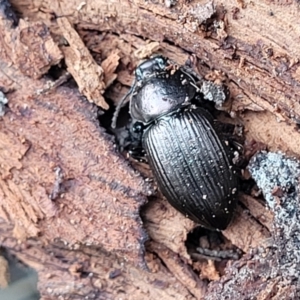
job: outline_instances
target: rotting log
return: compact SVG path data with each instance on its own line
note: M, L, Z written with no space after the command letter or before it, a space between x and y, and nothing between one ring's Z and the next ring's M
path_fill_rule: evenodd
M177 1L168 8L167 2L125 1L96 1L11 1L22 18L17 27L12 26L12 21L1 15L0 31L1 51L0 87L9 100L9 110L0 121L0 157L1 173L0 186L1 244L23 261L39 271L39 290L45 298L81 299L87 297L98 299L175 299L201 299L205 294L205 286L199 277L210 279L220 277L213 265L206 263L200 266L191 260L184 243L188 232L196 225L179 214L160 196L155 197L142 209L143 224L140 217L140 210L148 195L153 194L153 188L142 179L115 150L112 138L99 126L96 107L85 100L71 84L48 91L53 82L41 77L63 57L69 71L76 81L82 93L92 87L84 96L99 95L115 80L105 96L117 103L133 80L132 71L139 61L136 56L150 45L143 38L158 42L159 51L182 65L192 53L199 59L198 68L201 75L211 78L224 77L231 92L232 109L244 123L247 144L254 140L266 144L268 149L279 150L300 156L299 134L294 124L300 117L299 94L298 30L299 8L296 2L250 1L191 1ZM242 270L252 263L251 249L267 245L273 217L261 204L245 194L241 199L243 206L238 208L234 221L224 234L232 243L247 253L242 259L228 268L230 274L209 285L207 297L214 297L214 287L237 276L235 270ZM288 299L294 290L280 285L280 278L264 282L256 282L251 278L242 278L239 287L246 294L264 299ZM75 58L84 60L86 51L93 53L94 60L89 55L87 63L71 68ZM103 68L97 94L94 84L89 82L102 72L95 66L94 61ZM67 28L80 34L71 40L63 31ZM266 262L255 265L252 275L257 275ZM231 299L242 299L240 293L232 288ZM146 238L150 242L143 248Z

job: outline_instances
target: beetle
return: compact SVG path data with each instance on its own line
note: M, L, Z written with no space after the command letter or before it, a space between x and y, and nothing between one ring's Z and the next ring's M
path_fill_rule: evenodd
M135 71L135 80L131 88L117 107L112 122L112 127L116 127L116 122L120 109L124 104L126 98L130 97L129 110L132 120L131 134L134 135L134 149L141 148L145 151L147 159L156 179L158 186L170 204L180 212L202 226L210 229L224 230L231 221L237 200L238 180L229 145L218 130L214 119L208 110L201 104L207 100L214 100L213 91L216 87L199 77L193 72L183 66L178 66L163 56L155 56L140 64ZM225 99L227 94L217 87L217 95L221 95ZM206 86L212 87L207 94L202 93Z

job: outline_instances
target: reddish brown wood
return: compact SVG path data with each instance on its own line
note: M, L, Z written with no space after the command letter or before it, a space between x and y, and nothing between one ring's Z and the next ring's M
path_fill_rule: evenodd
M9 101L9 110L0 121L0 219L1 244L39 272L39 288L45 299L55 299L59 296L69 299L81 299L86 296L96 299L217 299L224 290L233 299L242 299L242 294L261 299L292 299L296 286L284 286L284 278L265 279L262 274L275 266L267 254L263 260L252 249L267 248L272 234L272 214L250 196L241 195L243 206L238 208L233 222L223 235L247 254L239 261L228 265L224 276L213 262L192 262L185 246L187 234L197 225L176 212L159 194L143 207L154 186L146 183L115 150L112 139L98 123L96 107L85 100L74 85L66 83L61 87L53 88L55 81L41 77L63 58L79 89L92 102L107 108L102 95L106 88L106 97L116 103L126 92L133 79L133 71L139 60L157 50L182 65L192 52L197 58L199 73L211 80L224 80L231 91L232 110L245 125L246 143L251 144L253 139L266 145L268 149L279 150L300 156L299 134L292 122L300 118L299 94L299 50L298 33L299 8L296 1L202 1L178 1L173 5L167 1L60 1L40 1L20 0L11 2L22 17L16 28L1 11L0 18L0 87ZM207 292L201 278L211 279ZM213 25L207 27L202 23L211 17ZM260 280L254 280L260 274Z

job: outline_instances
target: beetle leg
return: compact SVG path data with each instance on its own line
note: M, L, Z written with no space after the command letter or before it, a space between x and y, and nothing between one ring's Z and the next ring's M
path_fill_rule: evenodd
M147 160L145 154L145 150L143 149L142 142L142 138L144 130L144 126L143 124L138 122L135 122L130 124L129 135L130 133L130 141L131 139L130 145L128 148L128 152L131 157L141 162L147 162Z
M202 82L204 79L199 73L197 66L197 57L194 55L190 55L185 63L182 67L185 71L186 72L190 74L198 80L196 81Z
M147 160L145 156L145 152L142 146L142 137L144 128L142 124L137 122L132 122L128 125L120 128L115 129L111 129L114 134L116 138L116 143L120 152L125 151L123 150L128 151L128 153L132 158L141 162L147 162Z
M111 124L111 126L113 129L116 128L117 119L119 115L120 111L124 106L126 103L126 101L125 100L134 93L137 84L136 81L135 81L132 86L127 93L120 101L116 107L115 112L114 112ZM131 101L131 96L130 99Z
M129 149L128 153L132 158L142 163L148 163L148 161L145 155L145 150L144 152L143 148L134 148L130 150Z
M215 130L218 132L222 140L228 144L235 150L239 151L241 154L243 151L244 138L243 133L243 126L240 124L234 124L221 122L217 120L213 120Z
M243 127L239 124L234 125L229 123L224 123L214 119L214 127L216 131L218 131L220 137L225 146L228 150L228 155L230 160L233 164L237 174L240 174L241 170L244 166L245 162L245 156L243 144L244 144Z
M241 254L239 251L229 250L212 250L204 248L198 247L197 249L196 247L197 253L192 253L193 258L200 259L208 259L216 261L220 261L226 259L237 260L239 259Z

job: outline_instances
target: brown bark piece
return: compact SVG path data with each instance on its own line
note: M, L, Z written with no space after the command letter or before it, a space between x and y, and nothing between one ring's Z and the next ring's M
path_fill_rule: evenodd
M193 269L198 270L200 273L200 278L202 279L206 279L211 281L215 281L220 279L220 275L216 268L215 262L212 260L208 260L204 261L197 261L193 263Z
M183 258L187 261L190 261L190 257L187 252L185 244L187 237L188 232L193 229L195 225L194 222L184 216L177 211L166 201L157 200L152 199L146 206L144 210L144 214L143 218L145 223L145 228L152 240L163 246L172 250L176 253L180 254L181 258Z
M248 208L251 213L251 215L263 225L271 232L273 229L273 213L265 206L266 205L261 203L256 199L250 196L245 194L241 194L239 198L239 202L240 201Z
M10 58L14 64L22 73L35 79L39 78L49 70L51 66L56 65L62 58L62 54L58 47L54 42L46 25L42 22L28 22L22 19L20 19L17 29L12 27L12 22L7 20L1 13L0 16L0 26L6 28L6 30L0 32L0 40L2 49L6 52L6 56Z
M247 140L251 141L252 140L258 141L266 145L268 150L273 151L277 151L279 150L290 155L296 155L300 157L299 131L295 124L289 124L285 122L280 121L276 116L272 115L272 113L267 111L265 112L256 113L248 111L244 115L243 121L245 126L245 133Z
M267 242L270 235L269 231L258 223L250 213L244 210L239 206L238 206L236 210L234 219L226 230L222 231L225 237L231 241L235 245L246 253L247 253L252 249L256 248L260 246L264 246L268 245Z
M12 168L21 169L23 164L20 162L30 147L30 144L26 140L22 139L16 140L13 136L9 136L9 130L5 131L4 127L0 133L0 139L1 161L1 175L2 179L9 178L11 174L10 172Z
M117 77L117 75L115 72L117 67L119 63L120 55L119 57L119 52L118 50L114 50L101 64L101 66L104 72L104 80L106 88L110 86Z
M2 119L0 123L2 144L7 146L6 151L0 151L1 178L0 182L1 190L1 215L20 228L25 232L25 237L35 236L39 233L43 240L52 241L59 238L71 247L81 244L98 246L110 251L121 252L124 258L142 264L143 258L145 233L141 226L141 221L138 214L140 207L145 201L145 196L150 191L140 177L138 179L134 173L115 152L111 140L99 127L94 108L80 99L74 92L66 88L58 89L55 94L34 96L37 88L41 87L43 83L21 76L18 72L2 62L1 69L12 78L17 77L21 88L7 96L10 104L10 110ZM55 168L60 168L63 175L59 197L53 201L50 198L57 179ZM14 232L20 236L20 229Z
M205 293L206 289L206 285L204 281L201 281L197 275L192 271L191 267L182 261L176 252L174 252L160 244L152 242L150 246L150 250L155 251L159 257L163 260L164 263L168 268L181 283L188 288L188 289L197 299L201 299Z
M134 52L135 57L139 59L143 59L149 57L154 53L158 51L160 48L160 44L157 42L151 42L139 48Z
M62 243L51 244L45 247L38 241L29 240L23 243L19 243L16 239L11 238L11 229L8 224L0 219L0 240L2 245L6 247L21 260L38 271L39 277L38 287L43 299L58 299L59 297L65 299L95 299L99 300L130 299L136 300L145 299L160 299L173 300L171 299L190 300L195 299L181 282L170 274L167 268L162 265L160 261L156 256L149 253L145 256L150 271L143 270L138 266L133 266L114 254L103 251L104 249L82 246L72 251Z
M89 51L85 46L78 34L71 25L66 17L62 17L57 19L58 24L62 33L64 37L68 42L70 46L62 48L67 66L68 70L72 75L77 83L79 87L79 91L86 96L89 101L96 104L104 109L108 109L109 107L102 95L104 93L105 87L103 70L94 60Z

